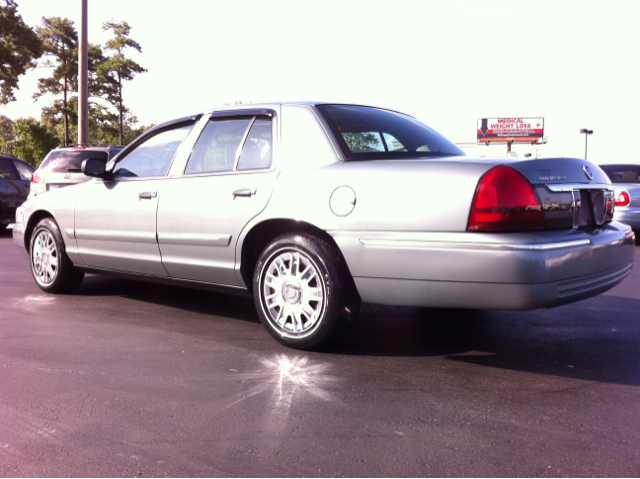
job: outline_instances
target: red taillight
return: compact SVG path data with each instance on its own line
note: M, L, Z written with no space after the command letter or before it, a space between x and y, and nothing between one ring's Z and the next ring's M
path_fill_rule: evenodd
M485 174L481 179L477 187L472 206L468 227L468 231L501 232L540 230L545 229L544 216L540 202L531 184L518 172L512 168L503 165L494 168Z
M37 173L33 173L31 177L31 183L43 184L44 182L44 178L42 177L36 172Z
M615 199L615 205L618 206L623 207L628 206L630 202L630 198L628 193L626 191L622 191L620 192L619 192Z

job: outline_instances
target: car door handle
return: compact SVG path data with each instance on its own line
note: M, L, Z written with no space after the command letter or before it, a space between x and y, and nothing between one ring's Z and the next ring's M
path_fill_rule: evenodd
M245 188L247 189L240 189L233 192L234 199L236 197L251 197L251 196L256 194L257 190L254 188L255 189L251 189Z
M139 199L151 199L156 197L157 196L157 192L155 191L151 192L143 192L139 194Z

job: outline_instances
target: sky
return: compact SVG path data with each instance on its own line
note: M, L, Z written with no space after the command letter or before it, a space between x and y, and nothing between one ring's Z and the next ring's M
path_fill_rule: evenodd
M475 143L478 118L544 118L547 144L540 147L542 156L585 156L585 136L579 133L583 127L595 131L588 139L588 159L597 163L640 160L636 138L640 108L640 27L640 1L498 0L334 1L222 0L89 0L89 43L104 44L111 34L102 31L102 23L112 20L129 22L132 38L141 44L142 54L132 51L128 55L149 70L124 85L124 102L144 126L239 101L246 102L315 100L373 105L409 113L457 143ZM69 17L79 30L81 0L17 0L19 13L32 28L40 24L42 17ZM33 102L38 79L49 74L48 68L38 68L22 76L16 102L0 108L0 113L13 119L30 116L39 118L41 108L52 102L49 96ZM505 145L476 148L477 154L505 155ZM520 146L513 150L530 153L531 146Z

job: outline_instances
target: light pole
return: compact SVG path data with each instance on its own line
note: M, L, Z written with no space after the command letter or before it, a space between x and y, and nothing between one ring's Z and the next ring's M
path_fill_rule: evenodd
M580 132L581 134L585 134L585 162L587 159L587 141L588 135L589 135L593 134L593 130L583 129L581 129Z
M78 65L79 71L78 80L79 78L78 126L78 144L89 144L88 100L88 24L88 0L81 0L81 28L80 37L79 60Z

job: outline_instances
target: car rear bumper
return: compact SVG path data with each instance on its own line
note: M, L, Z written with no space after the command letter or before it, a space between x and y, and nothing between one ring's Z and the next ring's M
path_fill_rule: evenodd
M618 223L611 223L600 229L548 231L541 232L497 234L455 233L432 233L330 232L344 255L363 301L391 305L484 309L525 310L553 307L598 295L616 285L631 272L635 250L634 234L628 226Z

